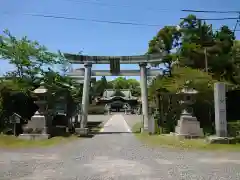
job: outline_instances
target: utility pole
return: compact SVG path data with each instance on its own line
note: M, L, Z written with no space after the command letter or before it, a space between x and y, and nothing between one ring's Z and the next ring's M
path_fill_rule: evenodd
M234 28L233 31L234 34L236 30L236 29L240 22L240 11L238 14L238 18Z
M205 67L205 72L208 72L208 64L207 53L207 49L208 48L204 47L203 38L202 26L202 22L201 19L198 19L198 22L200 34L200 42L201 46L204 48L204 53Z
M198 20L199 24L200 36L200 43L201 45L204 49L204 54L205 68L205 72L209 73L208 72L208 62L207 51L207 47L205 46L208 45L203 42L203 34L202 27L202 23L201 19ZM212 31L212 24L210 28L211 28Z
M207 53L207 49L208 48L204 47L204 51L205 59L205 70L208 74L208 62Z
M237 31L237 26L240 25L240 11L213 11L215 10L211 11L197 10L189 10L183 9L185 10L181 10L184 12L199 13L206 13L223 14L238 14L238 17L234 18L228 18L230 17L222 18L210 18L198 19L198 23L201 37L200 42L202 47L206 47L204 49L205 67L205 71L208 72L208 63L207 50L208 50L206 46L208 46L208 44L203 44L202 37L204 36L202 36L203 34L201 26L201 20L223 20L232 19L236 19L237 21L234 27L233 32ZM186 18L182 18L180 19L184 19ZM212 31L212 27L211 25L211 29Z

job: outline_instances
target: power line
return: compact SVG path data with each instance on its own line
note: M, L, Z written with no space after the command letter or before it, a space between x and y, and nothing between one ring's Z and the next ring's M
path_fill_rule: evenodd
M197 19L200 20L237 20L235 25L233 29L234 34L235 32L239 30L236 29L239 24L240 26L240 11L213 11L197 10L181 10L184 12L188 12L203 13L214 13L223 14L227 14L231 13L238 14L238 17L236 18L217 18L213 19L209 18L203 19ZM187 19L185 18L180 18L183 19Z
M203 20L239 20L240 18L240 11L225 11L207 10L191 10L183 9L179 11L186 12L204 13L212 13L229 14L239 14L239 17L237 18L233 17L219 18L210 18L200 19ZM105 3L97 1L93 1L79 0L65 0L63 1L74 2L92 4L103 6L110 7L115 7L119 8L120 7L129 8L133 8L133 6L127 5L120 5ZM169 9L160 9L145 7L141 9L152 11L173 11ZM134 7L136 7L135 5Z
M205 13L210 13L231 14L237 14L239 15L238 17L234 17L216 18L203 18L200 20L240 20L240 16L240 11L224 11L206 10L200 10L184 9L180 10L179 8L179 11L186 12ZM77 0L76 0L61 0L63 1L80 3L93 4L103 6L111 7L115 7L120 8L118 7L131 8L136 7L138 6L124 5L119 5L106 3L98 1ZM142 8L140 7L141 9L153 11L172 11L172 9L162 9L146 7ZM53 17L56 18L61 19L78 20L85 21L86 19L81 18L63 17ZM146 24L138 23L133 23L123 22L123 24L129 24L141 26ZM91 20L90 21L98 22L102 22L104 21L98 20ZM45 16L43 15L30 14L28 15L37 16ZM120 22L116 21L112 21L114 22L107 22L117 24ZM160 26L158 25L146 25L149 26ZM54 16L52 15L47 15L50 19L50 16ZM120 24L122 23L121 21ZM181 19L183 19L182 17Z
M135 7L139 8L139 6L123 5L111 4L98 1L94 1L78 0L62 0L64 1L71 2L82 3L89 4L93 4L101 6L111 7L115 7L120 8L118 7L131 8ZM198 10L178 9L178 11L187 12L205 13L212 13L229 14L233 14L240 13L240 11L221 11L209 10L203 11L205 10ZM163 9L147 7L141 8L140 6L140 9L148 10L153 11L171 11L174 9Z
M97 1L93 1L79 0L62 0L65 1L70 2L83 3L88 4L92 4L100 6L111 7L120 8L118 7L128 8L132 8L134 7L137 8L135 7L139 8L139 7L139 6L123 5L111 4ZM169 9L163 9L155 8L147 7L141 8L140 6L140 9L142 9L148 11L173 11Z
M188 12L203 13L211 13L226 14L230 14L228 13L234 14L238 14L238 17L236 18L226 18L210 19L199 19L202 20L233 20L233 19L237 20L233 30L234 33L239 30L236 29L239 24L240 26L240 11L213 11L197 10L181 10L184 12Z
M214 20L237 20L240 18L234 17L227 17L225 18L196 18L199 20L211 20L209 21ZM179 18L184 20L185 19L187 19L187 17L185 18Z
M141 8L143 7L129 5L111 4L102 2L97 0L93 1L85 0L61 0L63 1L70 2L81 3L88 4L92 4L100 6L111 7L120 8L118 7L129 8L136 8L136 7L144 10L145 11L172 11L175 9L157 8L147 7ZM174 11L191 12L197 12L214 13L220 13L224 14L235 13L240 13L240 11L214 11L208 10L210 11L197 10L177 9Z
M141 26L143 26L158 27L163 25L155 24L148 24L133 22L117 21L112 21L96 19L91 19L81 18L66 16L51 15L37 14L25 13L21 15L36 17L50 18L55 19L71 20L80 21L87 21L101 23L115 24L126 25ZM4 13L7 15L9 15L9 13Z
M105 3L97 1L93 1L79 0L63 0L66 1L71 2L84 3L89 4L93 4L101 6L112 7L117 7L117 8L121 7L125 8L129 8L138 7L136 6L124 5L120 5ZM228 14L239 14L240 17L240 11L225 11L207 10L190 10L184 9L180 10L180 9L177 11L187 12L204 13L211 13ZM172 9L160 9L156 8L144 7L145 8L140 8L149 11L172 11ZM229 17L231 18L226 18L208 19L202 19L205 20L236 20L236 18L233 18ZM237 19L239 19L238 17Z
M180 11L187 12L204 13L212 13L227 14L239 14L240 12L240 11L222 11L208 10L190 10L189 10L184 9Z
M162 27L165 25L155 24L149 24L133 22L119 21L112 21L96 19L92 19L80 18L67 16L51 15L37 14L27 13L23 13L25 14L20 14L22 15L34 17L48 18L57 19L67 20L82 21L86 21L98 23L114 24L125 25L140 26L151 27ZM11 13L4 13L5 15L9 15ZM183 19L187 19L185 18L180 18ZM220 30L218 29L213 29L216 30ZM236 30L236 31L240 31L240 30Z

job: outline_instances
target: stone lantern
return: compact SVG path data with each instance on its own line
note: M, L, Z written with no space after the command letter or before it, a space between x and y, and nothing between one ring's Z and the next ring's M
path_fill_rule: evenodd
M127 113L130 112L131 108L131 106L127 103L126 102L123 106L125 115L129 114Z
M185 88L180 91L180 95L182 95L183 100L180 101L180 102L184 108L182 112L182 115L188 116L192 116L193 114L193 108L190 106L193 105L196 101L196 96L198 92L194 89L191 89Z
M105 112L106 110L109 116L111 113L111 105L110 104L106 104L104 108L105 108Z
M188 88L184 88L178 93L182 99L180 102L184 109L183 110L180 117L180 120L178 120L178 123L176 127L175 128L175 135L186 138L202 137L203 135L203 131L201 127L200 129L200 123L197 119L193 114L193 108L190 106L194 104L196 100L196 96L198 92L194 89Z
M23 139L47 139L51 136L48 133L48 125L51 124L47 121L51 120L48 118L50 117L48 114L48 103L47 101L48 91L42 83L39 88L36 89L32 92L34 96L35 96L37 100L33 102L39 107L38 109L32 117L31 119L23 128L24 133L19 136Z

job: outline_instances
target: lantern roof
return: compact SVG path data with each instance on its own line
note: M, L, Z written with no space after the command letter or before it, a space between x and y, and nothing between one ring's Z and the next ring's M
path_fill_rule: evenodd
M39 87L34 90L33 93L38 94L43 94L47 92L48 91L46 87L45 87L43 82L41 82Z

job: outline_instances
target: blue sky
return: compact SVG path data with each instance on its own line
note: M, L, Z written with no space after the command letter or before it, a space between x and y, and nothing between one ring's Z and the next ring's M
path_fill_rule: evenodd
M179 10L184 9L211 10L240 10L240 0L169 0L165 1L155 0L147 1L133 0L129 1L125 0L118 0L113 1L109 0L34 0L11 0L1 1L0 30L8 29L17 37L27 36L32 40L36 40L47 47L53 52L59 49L63 52L77 53L81 51L87 55L136 55L143 54L147 51L148 41L165 25L177 25L180 21L179 17L184 17L188 14ZM89 19L94 19L112 21L127 21L148 24L156 24L160 27L138 26L100 23L95 23L88 21L82 21L66 20L46 18L25 16L24 13L36 13L49 15L66 16ZM232 14L205 14L197 13L198 17L205 18L235 17L238 15ZM219 28L222 24L226 24L233 28L237 20L229 20L227 21L208 21L213 24L213 28ZM0 75L13 68L5 61L1 61ZM122 65L121 69L137 69L138 65ZM108 65L94 65L94 69L108 69ZM109 7L93 3L97 2L109 4ZM236 33L238 40L240 37L240 32ZM80 67L80 65L74 65L73 67Z

